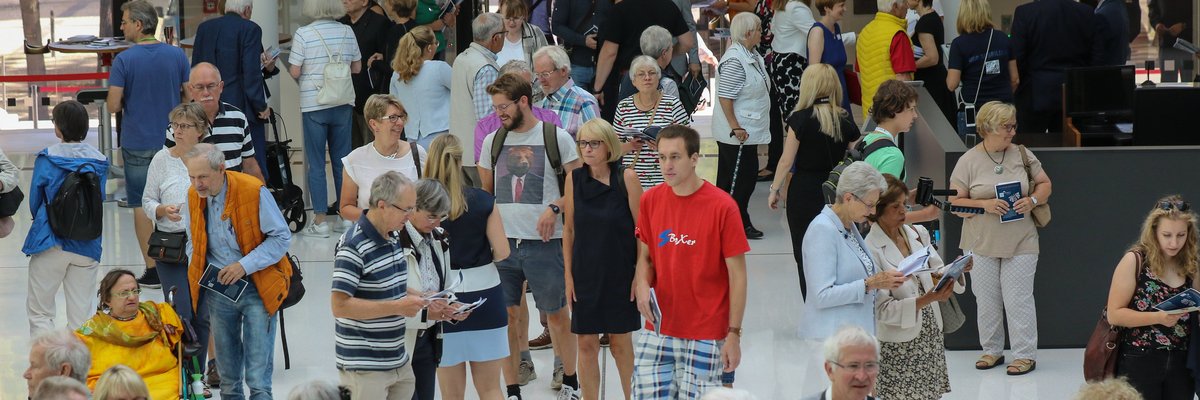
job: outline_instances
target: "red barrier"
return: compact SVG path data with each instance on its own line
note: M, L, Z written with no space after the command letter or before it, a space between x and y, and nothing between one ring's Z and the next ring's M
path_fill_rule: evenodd
M38 82L60 81L100 80L109 78L109 73L105 72L99 72L95 73L54 74L38 75L16 75L0 76L0 83Z

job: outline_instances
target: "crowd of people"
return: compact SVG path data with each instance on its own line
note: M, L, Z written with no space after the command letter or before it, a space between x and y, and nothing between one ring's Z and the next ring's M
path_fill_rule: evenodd
M502 0L498 12L471 18L471 42L447 63L445 31L463 10L415 0L303 0L302 12L313 21L296 30L286 68L299 85L307 198L314 216L301 235L337 239L330 297L339 388L320 381L298 387L292 398L422 399L466 397L468 369L479 399L522 399L522 388L537 377L529 349L551 347L555 359L550 386L562 400L600 398L600 346L610 346L625 399L732 398L741 352L750 241L765 236L751 221L750 206L758 181L769 181L767 207L785 206L803 306L798 336L819 349L828 389L814 399L938 399L951 390L944 343L949 301L965 293L967 275L938 286L950 263L932 251L927 268L907 276L900 261L937 243L923 223L948 216L964 218L962 239L942 254L968 253L982 354L974 366L981 370L1003 365L1006 336L1013 346L1007 375L1026 375L1037 367L1037 319L1033 290L1039 250L1034 208L1049 201L1053 184L1034 152L1012 142L1016 132L1055 131L1059 96L1038 94L1059 84L1064 67L1126 62L1128 32L1071 0L1043 0L1016 8L1012 38L993 27L988 0L962 0L948 53L937 0L877 0L878 13L859 33L841 31L846 0L764 0L713 4L730 10L730 43L717 60L704 48L689 1L658 0L533 2ZM158 16L149 2L137 0L122 5L122 31L136 45L115 57L107 104L123 114L121 162L146 272L112 269L97 282L103 234L80 234L99 220L62 226L55 196L106 179L110 160L84 141L88 128L84 105L66 100L51 112L58 142L37 154L28 206L34 221L21 251L31 257L27 308L31 337L29 392L34 398L69 393L167 399L192 386L179 369L192 356L206 397L218 388L223 399L271 399L274 343L282 310L291 302L299 267L287 253L293 235L272 191L263 126L271 115L262 81L280 72L279 60L263 49L250 0L225 0L226 15L201 23L192 57L154 37ZM1146 398L1190 398L1197 388L1186 363L1192 330L1188 315L1152 311L1148 306L1192 286L1197 274L1196 216L1178 196L1161 199L1147 218L1141 237L1115 268L1108 307L1112 325L1130 327L1116 371ZM903 136L919 117L913 80L923 81L942 118L955 122L959 135L977 137L950 173L951 204L981 209L982 214L944 215L939 208L917 206L906 180ZM716 65L711 133L689 127L700 102L688 79L703 79L702 63ZM715 140L718 170L712 184L697 175L702 141ZM57 287L65 288L68 331L54 330ZM1016 181L1019 201L997 198L997 184ZM530 299L545 331L530 341ZM143 290L158 288L169 302L142 301ZM758 146L768 146L768 163L759 165ZM1037 29L1051 20L1070 20L1052 30ZM238 294L210 289L215 285L244 288Z

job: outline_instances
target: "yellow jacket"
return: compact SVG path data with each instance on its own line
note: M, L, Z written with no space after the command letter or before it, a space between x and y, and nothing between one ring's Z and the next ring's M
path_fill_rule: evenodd
M856 45L856 62L858 66L861 89L862 105L864 120L870 115L873 102L873 97L881 83L896 76L891 64L890 49L893 38L897 32L906 33L906 20L884 12L877 12L875 18L865 26L859 34Z
M163 326L175 326L174 334L160 333L158 337L138 347L129 347L106 341L93 334L85 326L75 333L91 351L92 364L87 376L87 386L94 391L96 383L103 372L118 364L126 365L138 373L146 383L153 400L174 400L179 398L181 378L179 364L174 347L179 343L182 332L180 319L170 305L163 303L152 303L157 310ZM144 313L140 312L132 321L123 321L113 320L116 327L129 336L143 336L154 333Z

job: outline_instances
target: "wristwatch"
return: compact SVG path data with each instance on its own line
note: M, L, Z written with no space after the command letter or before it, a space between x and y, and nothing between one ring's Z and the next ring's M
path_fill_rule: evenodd
M729 333L731 333L735 334L740 337L742 336L742 328L740 327L730 327L728 330Z
M548 207L556 214L560 214L561 212L561 208L554 204L549 204Z
M1036 206L1039 204L1039 200L1034 196L1031 195L1029 196L1034 206Z

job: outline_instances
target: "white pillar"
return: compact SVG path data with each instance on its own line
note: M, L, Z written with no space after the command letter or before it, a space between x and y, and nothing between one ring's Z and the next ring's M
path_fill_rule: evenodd
M278 2L274 0L254 0L251 20L259 25L262 31L262 44L264 50L272 46L280 47L279 40ZM267 80L264 83L272 97L268 99L268 104L274 109L279 110L279 85L278 76ZM277 63L276 68L285 68L282 63ZM286 74L286 71L281 71L281 74Z

